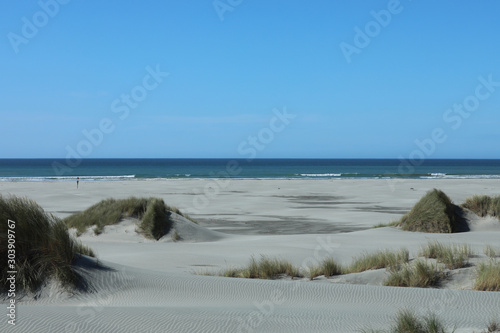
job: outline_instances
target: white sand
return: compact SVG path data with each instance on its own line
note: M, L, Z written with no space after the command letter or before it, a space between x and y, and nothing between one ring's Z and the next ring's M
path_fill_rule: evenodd
M477 254L474 263L486 259L481 251L487 243L500 249L500 223L496 219L474 220L469 233L447 235L402 232L394 228L367 229L375 224L397 220L431 188L440 188L457 203L474 194L498 195L500 180L411 180L389 183L385 180L232 180L221 188L215 180L171 180L167 181L82 182L78 191L75 184L67 182L21 183L0 183L0 193L31 197L48 211L62 217L84 209L105 198L125 198L131 196L157 196L202 221L199 227L177 216L175 227L184 241L173 242L169 235L157 242L147 240L136 234L133 220L125 221L117 226L107 227L101 236L86 234L80 238L98 253L100 261L111 270L94 270L84 265L85 259L79 265L92 287L91 292L69 296L56 288L47 288L38 300L24 299L19 303L17 327L7 326L6 316L0 324L0 331L32 332L348 332L368 328L387 328L398 309L409 308L420 314L435 313L451 326L457 325L457 332L481 332L492 318L500 319L500 293L471 291L474 267L456 271L441 289L394 288L380 286L388 272L379 270L327 279L321 277L315 280L250 280L194 275L195 272L245 265L253 254L258 258L261 254L286 259L303 268L330 256L341 263L349 263L355 255L382 249L409 248L411 258L430 240L438 240L444 243L468 243ZM205 188L210 195L201 196ZM357 229L349 233L338 232Z

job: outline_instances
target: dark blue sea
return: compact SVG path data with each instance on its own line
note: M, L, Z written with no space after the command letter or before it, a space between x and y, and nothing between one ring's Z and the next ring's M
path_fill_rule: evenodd
M473 179L485 179L500 178L500 160L432 159L417 161L390 159L256 159L252 160L238 159L88 159L76 160L54 159L0 159L0 181L73 181L76 177L89 181L200 178L230 177L235 178L294 179L300 178L319 179L380 179L403 178L440 179L452 178Z

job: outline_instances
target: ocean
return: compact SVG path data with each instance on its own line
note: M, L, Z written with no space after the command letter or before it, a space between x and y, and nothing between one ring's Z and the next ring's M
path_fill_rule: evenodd
M163 179L208 178L224 177L253 179L257 178L272 179L377 179L406 178L437 179L457 178L462 179L485 179L500 178L500 160L444 159L430 159L417 161L390 159L256 159L252 160L238 159L87 159L70 161L63 159L0 159L0 181L74 181L78 176L80 180L93 181Z

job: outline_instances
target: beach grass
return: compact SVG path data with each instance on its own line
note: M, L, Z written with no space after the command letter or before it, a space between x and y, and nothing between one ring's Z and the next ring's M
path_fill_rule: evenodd
M268 279L275 279L283 275L293 277L304 277L300 272L300 270L288 261L282 259L274 258L269 258L265 256L261 256L260 260L258 262L253 256L251 259L249 264L246 268L241 271L241 276L245 278Z
M352 273L357 273L372 269L387 268L395 270L409 261L409 251L404 248L396 252L387 250L381 251L374 254L365 254L358 258L349 266L344 266L336 262L330 257L326 258L318 265L308 268L309 272L308 276L312 280L316 277L323 275L327 277ZM203 272L198 274L209 275L215 275L229 277L248 278L271 279L275 279L281 276L300 277L304 277L300 269L289 262L282 259L272 258L262 255L259 261L252 257L248 265L243 268L237 268L231 267L218 273Z
M409 260L409 250L404 248L396 252L387 250L379 251L375 253L371 254L365 253L359 257L355 257L353 263L346 268L345 271L347 273L357 273L369 270L377 269L386 268L394 269L405 263Z
M118 200L113 198L104 200L79 213L69 216L63 220L69 228L76 228L78 236L83 233L90 227L93 227L94 234L101 234L105 226L119 223L123 218L135 218L141 220L139 227L144 233L146 237L158 239L170 231L172 223L170 218L172 211L193 221L195 220L181 212L175 207L171 207L165 204L162 198L142 198L130 197L130 198Z
M495 216L500 218L500 196L493 197L486 195L475 195L467 199L461 206L470 210L480 217L491 216Z
M430 314L420 319L415 313L408 310L401 310L397 315L395 320L395 324L391 331L391 332L396 333L445 333L447 332L444 325L438 317L434 314Z
M483 249L483 252L484 254L492 259L497 257L500 256L500 250L495 249L493 246L489 245L485 245Z
M487 332L500 332L500 322L494 319L491 319L489 323L487 328Z
M412 263L407 263L398 270L392 270L388 279L384 283L385 286L403 287L409 287L428 288L437 286L443 277L443 273L436 266L419 259Z
M472 250L470 246L466 244L458 245L455 244L451 245L444 245L436 241L428 243L418 254L427 258L431 258L435 259L439 262L444 264L448 269L455 269L469 266L469 259L473 254Z
M456 231L457 227L457 217L455 211L455 207L448 196L442 191L437 189L433 189L423 196L417 204L401 219L400 224L403 230L416 232L437 233L451 233Z
M125 217L132 217L142 219L148 205L149 199L143 198L131 197L127 199L118 200L110 198L100 202L79 213L71 215L63 220L69 228L76 228L78 236L90 227L95 226L94 229L95 234L100 234L105 226L116 224Z
M321 265L314 266L309 269L309 276L312 281L316 277L323 275L326 277L332 277L330 276L340 275L344 273L345 269L340 263L335 262L333 258L326 258L319 264Z
M8 289L7 284L8 271L17 271L16 278L16 284L20 290L34 292L50 279L56 279L62 286L70 288L78 286L81 280L72 265L79 255L95 256L93 251L72 238L68 233L67 227L61 220L46 212L35 202L26 198L11 197L7 199L0 195L0 219L7 222L0 224L0 237L2 244L12 244L12 248L15 252L15 262L7 262L9 248L7 245L0 248L0 255L5 263L2 267L0 288L4 291ZM7 223L8 219L14 222Z
M156 198L151 198L147 204L146 209L143 215L142 220L140 224L140 228L148 238L159 239L169 232L172 226L172 222L170 218L171 212L167 211L167 207L162 199Z
M480 263L477 268L477 275L475 284L474 289L484 291L500 291L500 263L492 262L487 263Z
M288 261L283 259L272 258L262 255L259 261L254 258L253 256L246 267L240 268L231 267L216 273L207 272L197 273L204 275L214 275L226 277L239 278L262 279L275 279L287 276L294 278L295 277L304 277L299 268L298 268Z
M490 204L489 213L489 215L498 217L500 220L500 195L493 198Z
M395 333L451 333L455 330L450 331L449 332L443 322L433 312L424 317L420 317L414 312L407 309L403 309L398 312L393 321L393 324L388 331L380 330L366 329L359 331L363 333L382 333L386 332Z
M487 195L474 195L473 197L467 198L465 202L461 205L464 208L466 208L472 211L477 215L483 217L488 215L488 212L490 207L491 201L491 197Z

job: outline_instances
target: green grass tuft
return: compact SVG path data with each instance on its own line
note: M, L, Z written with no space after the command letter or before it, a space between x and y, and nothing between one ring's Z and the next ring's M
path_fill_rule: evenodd
M247 278L258 279L275 279L282 276L299 277L303 277L299 269L289 262L285 260L275 258L272 259L262 255L259 261L252 257L247 267L239 269L232 267L221 272L215 275L227 277Z
M486 195L474 195L473 197L469 198L467 198L465 202L461 206L468 209L472 211L477 215L483 217L488 215L488 211L491 203L491 197Z
M196 223L198 223L188 216L183 214L175 207L167 206L161 198L141 198L131 197L123 200L110 199L104 200L92 206L84 211L68 217L63 220L69 228L76 228L78 236L93 226L94 233L98 235L102 232L105 226L119 223L123 219L129 217L136 218L142 221L139 226L147 238L152 238L157 240L169 232L172 224L170 217L172 211L187 218Z
M395 325L392 331L395 333L397 332L420 333L424 333L424 324L414 313L407 310L403 310L398 313L395 321Z
M446 333L445 325L438 319L436 315L431 314L423 318L419 318L412 312L408 310L402 310L397 314L394 327L392 328L391 332L396 333Z
M53 278L66 287L70 288L79 286L81 278L75 271L72 265L75 259L81 254L95 256L92 250L72 238L68 233L66 225L59 219L47 213L34 201L24 198L13 197L6 199L0 195L0 220L5 222L0 223L0 244L8 244L9 237L15 236L15 243L11 243L15 246L15 269L10 269L8 260L8 246L1 246L0 255L2 262L0 291L8 290L6 278L10 275L6 271L13 270L17 271L16 278L16 284L20 291L36 291L49 279ZM8 220L15 221L14 235L11 231L9 236Z
M495 263L491 262L487 264L483 263L479 264L477 269L478 269L476 281L474 289L484 291L500 291L500 263Z
M498 256L500 256L500 250L495 249L495 248L490 245L485 245L483 251L484 254L492 259Z
M97 234L101 233L105 226L116 224L122 220L123 218L130 217L141 219L146 211L148 203L151 199L139 198L132 197L130 198L121 200L111 199L104 200L92 206L84 211L70 216L64 219L63 220L69 228L76 228L78 236L79 235L87 230L86 229L95 225L94 232Z
M455 269L469 266L469 259L473 254L470 246L465 244L461 245L452 245L446 246L436 241L433 242L429 242L427 246L420 251L419 255L429 258L437 259L438 262L442 263L449 269Z
M412 287L425 288L437 286L443 277L443 273L437 269L437 267L422 260L416 260L415 263L410 264L406 264L400 269L391 271L391 275L389 277L384 283L385 286L404 287Z
M490 320L490 321L487 328L487 332L500 332L500 323L496 320Z
M493 198L492 198L488 212L489 215L498 217L499 219L500 217L500 195Z
M474 195L473 197L467 198L465 202L461 206L468 209L472 211L477 215L481 217L489 216L495 216L500 218L500 196L492 197L485 195Z
M172 224L170 217L171 212L167 211L167 208L163 200L158 198L151 198L148 203L140 225L140 228L148 238L152 238L158 240L170 231Z
M339 264L334 261L333 258L325 258L320 265L316 266L313 266L309 271L309 276L311 280L318 276L324 275L326 277L334 276L343 274L343 273L345 269Z
M440 190L435 189L428 192L412 209L412 210L401 219L400 224L403 230L410 231L434 233L451 233L457 231L457 218L455 211L455 207L448 196Z
M409 261L409 251L406 249L402 249L398 252L394 252L387 250L377 252L373 254L369 254L365 253L361 257L355 258L353 263L346 269L346 273L357 273L369 270L377 269L386 268L394 269L405 263Z

